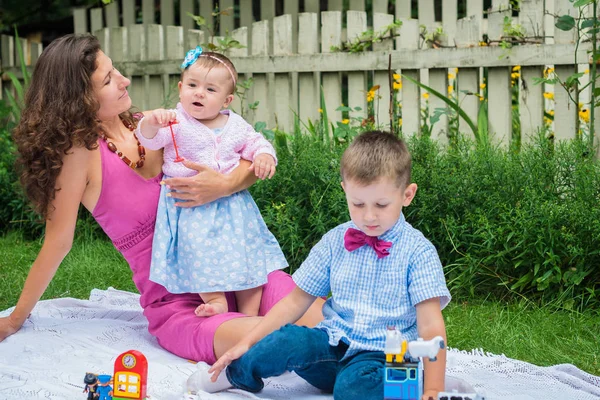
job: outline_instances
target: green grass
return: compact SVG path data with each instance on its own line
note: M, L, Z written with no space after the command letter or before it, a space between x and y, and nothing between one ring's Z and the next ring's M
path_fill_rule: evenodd
M90 292L93 288L105 289L111 286L118 289L137 292L131 277L131 272L126 262L108 240L84 240L79 236L72 249L63 262L42 298L49 299L62 297L89 298ZM16 304L28 272L42 245L42 241L24 241L19 233L11 233L0 238L0 309L3 310Z
M538 365L546 366L564 363L572 363L584 370L595 375L600 375L600 313L596 310L588 310L583 313L536 306L526 302L508 304L492 300L480 300L468 302L453 301L444 311L449 345L454 348L465 349L482 348L486 351L497 354L504 354L508 357L522 360Z
M580 313L547 307L541 308L526 302L506 304L495 299L467 301L454 300L444 311L447 328L449 345L454 348L469 350L475 348L544 366L563 363L572 363L584 370L595 375L600 375L600 313L596 310L590 310ZM72 250L63 263L43 297L47 299L62 297L88 298L92 288L105 289L110 286L123 290L136 291L127 264L108 241L86 239L80 235ZM29 268L41 246L41 242L24 241L19 234L12 233L0 239L0 309L6 309L16 303Z

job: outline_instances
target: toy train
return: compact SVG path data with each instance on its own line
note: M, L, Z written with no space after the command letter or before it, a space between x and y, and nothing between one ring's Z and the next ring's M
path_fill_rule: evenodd
M421 400L423 393L423 368L422 359L426 357L431 361L436 361L438 351L446 347L443 338L439 336L427 341L420 338L416 341L408 342L402 338L401 333L393 327L389 327L386 333L386 343L384 351L386 355L386 364L384 368L384 400ZM461 393L455 392L442 392L438 394L438 400L486 400L476 393Z

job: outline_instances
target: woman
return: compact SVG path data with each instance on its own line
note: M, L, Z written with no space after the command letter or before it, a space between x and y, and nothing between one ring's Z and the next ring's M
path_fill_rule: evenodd
M257 324L261 317L249 317L233 312L207 318L196 317L193 311L202 301L197 294L170 294L161 286L148 280L153 232L161 180L162 155L160 151L146 151L137 141L133 133L137 119L130 113L131 102L127 90L130 81L113 68L112 61L101 51L98 40L90 35L67 35L56 40L48 46L37 61L20 122L14 133L23 171L21 178L26 193L46 221L45 239L39 254L32 266L17 304L10 316L0 319L0 341L18 331L45 290L72 245L79 203L88 209L129 263L151 333L166 350L185 358L212 363ZM229 175L222 175L208 168L187 161L187 166L198 171L195 177L169 179L164 182L173 190L172 197L182 200L181 207L197 206L246 188L254 182L253 174L248 171L249 163L245 162ZM263 315L277 302L295 287L290 276L280 271L273 271L264 289L259 315ZM321 302L315 303L300 323L312 326L323 318L320 312ZM234 296L228 294L229 310L235 310Z

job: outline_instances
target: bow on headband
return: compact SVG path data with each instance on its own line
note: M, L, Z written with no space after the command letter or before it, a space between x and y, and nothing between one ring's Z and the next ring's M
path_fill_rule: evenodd
M202 55L203 50L199 45L197 47L188 51L181 66L182 69L185 69L195 63L198 58ZM221 59L216 57L212 55L205 55L204 56L208 57L218 62L224 66L228 71L232 79L235 88L236 83L236 79L234 74L230 66Z
M203 49L199 46L195 47L197 48L192 49L187 52L183 62L181 65L181 68L184 69L192 65L198 58L202 53Z

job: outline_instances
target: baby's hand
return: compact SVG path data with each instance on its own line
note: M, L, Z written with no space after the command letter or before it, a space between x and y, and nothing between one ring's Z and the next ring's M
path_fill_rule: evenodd
M168 126L171 123L176 123L177 115L175 110L156 109L151 112L145 119L149 127L160 128Z
M256 156L252 164L249 168L249 170L254 170L256 176L260 179L272 178L274 176L276 168L275 161L274 157L265 153L263 153Z

